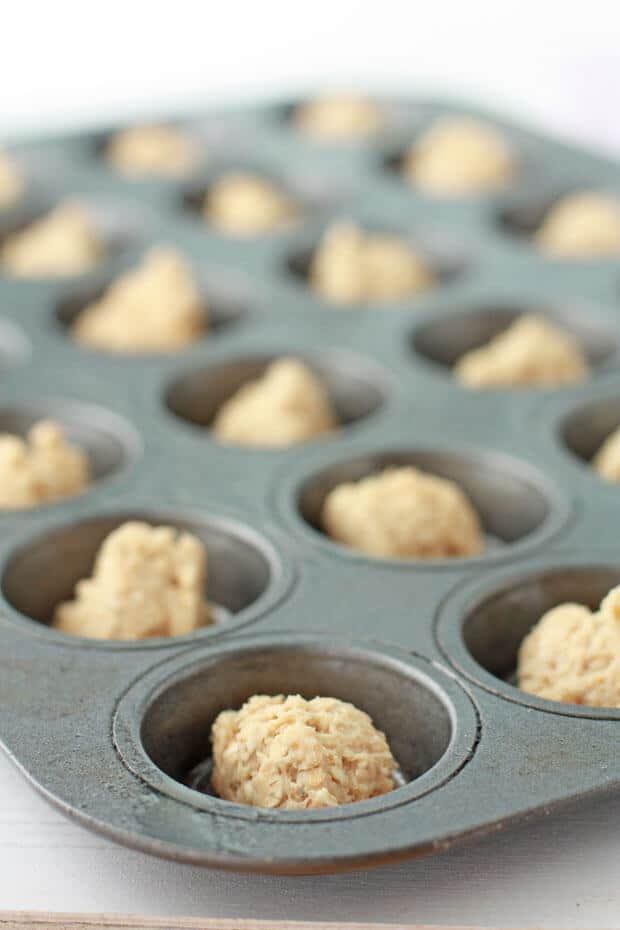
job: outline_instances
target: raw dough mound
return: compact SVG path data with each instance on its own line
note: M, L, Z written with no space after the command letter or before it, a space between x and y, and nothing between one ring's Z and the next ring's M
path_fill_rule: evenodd
M75 599L57 606L53 626L63 632L98 639L137 639L184 634L212 623L210 607L204 596L207 572L207 554L200 540L191 534L166 526L154 527L145 523L132 521L123 524L106 537L97 554L92 577L78 582L75 589Z
M482 551L484 542L478 517L463 491L453 481L420 471L411 466L388 468L378 475L372 475L355 483L344 483L337 486L326 496L322 512L322 524L327 534L339 542L374 556L393 558L438 558L472 556Z
M561 257L582 257L611 256L620 254L620 202L610 196L593 191L582 191L565 196L548 210L540 227L535 235L535 241L540 248L549 254Z
M114 352L152 352L172 350L186 346L200 338L206 327L205 302L194 279L191 267L173 248L159 247L151 250L139 266L124 273L109 286L101 298L81 312L72 327L72 334L77 341L89 347Z
M412 146L404 159L403 172L410 182L432 194L450 196L491 190L507 183L513 178L516 169L513 152L500 132L489 126L468 117L443 117L435 122Z
M36 220L23 229L8 236L0 248L0 263L5 272L21 277L60 276L77 275L91 269L101 257L103 251L96 226L85 208L78 202L64 201L47 214Z
M620 707L620 587L616 587L607 594L596 613L584 606L570 603L560 605L546 612L522 643L518 658L518 683L521 690L552 700L592 706Z
M297 129L310 136L329 141L345 141L349 138L353 139L366 136L378 129L381 122L381 112L377 104L361 96L349 95L335 95L321 97L297 107L294 113L294 122Z
M326 231L313 257L310 275L312 287L324 298L340 305L353 305L367 302L399 300L434 285L434 276L426 261L416 253L408 243L397 236L385 233L366 233L350 222L338 222Z
M4 209L13 205L20 197L24 190L24 180L16 165L9 155L0 150L0 209Z
M294 358L283 358L271 363L262 377L242 385L234 395L222 405L213 423L213 433L223 442L236 444L279 447L302 442L324 434L337 428L337 417L332 408L328 392L314 373L300 361Z
M10 434L0 434L0 508L19 508L36 506L78 494L89 485L89 464L87 456L83 451L65 440L62 426L53 420L41 420L30 429L26 439Z
M289 197L281 189L268 179L257 175L239 172L226 174L213 183L206 197L203 210L205 219L221 231L232 235L245 236L277 230L292 220L296 212L295 206Z
M319 808L363 800L385 793L394 787L393 774L395 763L384 735L374 727L369 716L352 705L333 698L317 697L308 701L300 696L259 696L249 699L239 711L223 711L217 718L212 729L213 756L214 764L212 783L219 796L230 801L271 808L298 809Z
M612 482L620 483L620 428L618 428L605 440L596 454L593 460L593 465L596 471L603 477Z
M588 375L588 362L576 339L570 334L543 317L535 314L525 314L480 348L467 352L457 363L454 370L457 379L467 386L478 388L497 386L558 385L583 381Z
M183 131L164 125L144 125L126 129L115 134L106 147L106 157L118 172L127 176L140 177L157 176L174 178L187 175L197 161L198 155L194 141Z

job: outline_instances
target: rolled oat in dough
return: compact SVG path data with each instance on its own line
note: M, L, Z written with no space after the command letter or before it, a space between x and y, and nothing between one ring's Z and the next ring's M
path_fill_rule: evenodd
M24 192L25 184L24 179L16 164L8 154L0 150L0 209L5 209L16 203Z
M106 148L106 158L118 172L127 176L138 177L157 176L175 178L187 175L198 161L198 153L196 144L187 133L169 126L161 125L144 125L129 128L116 133L109 142Z
M534 237L536 243L542 250L551 255L569 258L620 255L620 203L616 198L593 191L582 191L565 196L553 205L546 214L540 227Z
M321 520L326 533L340 543L375 556L391 558L442 558L472 556L482 551L484 542L479 519L466 495L453 481L423 472L411 466L387 468L379 474L370 476L354 483L344 483L337 486L326 496L322 511Z
M213 432L221 441L234 444L279 447L301 442L320 436L337 428L337 416L332 407L328 392L319 379L310 368L296 358L282 358L270 364L262 376L243 385L220 407L213 424Z
M0 264L5 272L18 277L60 277L80 274L91 269L102 256L103 248L95 223L85 208L77 201L63 201L49 212L22 229L8 236L0 247Z
M62 632L91 638L132 640L160 636L183 635L213 622L210 606L205 598L207 571L207 553L201 541L195 536L168 526L153 526L139 521L131 521L123 524L107 536L97 553L92 577L77 582L74 600L61 604L56 608L53 625Z
M376 301L391 301L402 299L432 286L435 282L433 273L426 261L404 240L395 235L384 233L366 233L351 222L337 222L326 231L313 256L310 274L311 285L318 294L329 301L342 305L352 305Z
M403 163L403 173L411 183L433 194L446 196L480 192L495 189L509 182L516 173L515 157L509 145L501 133L492 127L468 117L444 117L439 119L414 143L405 156Z
M618 428L607 437L594 457L592 463L596 471L603 477L612 482L620 483L620 428Z
M457 379L467 386L476 388L539 385L559 385L582 381L588 376L589 368L588 360L575 338L556 324L537 314L525 314L483 346L465 353L453 368Z
M78 447L66 441L62 426L53 420L41 420L31 427L25 439L13 434L0 434L0 509L33 507L78 494L88 486L90 478L88 456Z
M518 684L523 691L551 700L591 706L620 707L620 586L609 591L596 613L579 604L568 603L557 606L546 612L522 643L518 655Z
M189 263L174 249L161 246L151 250L139 266L124 273L107 288L102 297L81 312L72 327L72 336L84 346L112 352L151 352L166 351L184 347L200 338L207 328L206 302L201 294Z
M225 175L213 183L206 196L203 209L204 218L221 231L231 235L246 236L278 230L291 221L295 217L297 210L296 206L283 190L267 178L247 173L236 172Z
M327 141L342 141L367 136L378 129L381 123L381 109L376 103L362 96L341 94L321 97L298 106L294 111L293 120L297 129L310 136Z
M393 773L396 766L384 734L376 729L368 715L351 704L330 697L316 697L309 701L300 696L272 696L258 695L249 699L239 711L223 711L216 719L211 733L214 765L212 783L219 796L233 802L271 808L310 809L350 803L374 797L394 788Z

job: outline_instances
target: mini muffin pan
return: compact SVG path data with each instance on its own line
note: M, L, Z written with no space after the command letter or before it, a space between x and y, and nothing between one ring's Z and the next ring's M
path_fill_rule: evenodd
M290 103L223 111L177 121L203 147L207 157L185 180L132 180L116 176L104 160L106 131L12 146L30 181L25 199L0 215L0 238L69 195L90 204L109 245L105 260L90 274L55 280L0 279L0 429L22 433L41 416L55 416L90 455L95 480L86 494L45 507L0 513L0 739L10 757L48 799L84 825L140 850L196 864L272 872L313 872L373 864L434 851L587 794L620 786L620 711L559 704L520 693L513 683L519 641L547 608L568 599L594 606L620 578L617 536L620 490L599 478L588 463L605 436L620 424L620 260L558 261L538 253L531 240L532 223L559 192L586 187L617 191L620 166L472 108L447 102L386 100L384 129L363 140L331 145L304 138L292 125ZM240 706L252 693L329 695L357 704L385 732L402 773L402 784L388 794L351 805L305 812L262 809L228 803L203 790L197 774L208 762L210 725L221 709ZM100 642L62 635L48 626L54 608L91 569L96 549L112 528L131 517L188 528L202 539L209 552L209 597L218 607L216 624L184 637L136 642ZM318 521L322 502L334 484L406 462L459 482L481 516L489 545L480 557L427 562L374 559L325 538ZM81 348L71 339L70 324L88 301L155 243L171 243L192 261L210 311L211 327L195 345L173 354L118 356ZM307 283L309 257L325 227L336 217L351 217L367 228L393 230L419 245L439 274L435 288L397 303L342 309L319 300ZM324 378L343 425L327 437L282 450L239 448L218 443L209 429L218 406L243 382L285 353L303 358ZM450 375L455 359L531 308L557 319L579 339L593 366L588 383L556 389L465 391ZM415 190L398 174L403 151L438 114L464 111L499 126L517 152L520 170L512 185L493 194L439 199ZM220 173L241 168L267 174L295 196L304 209L293 223L273 234L235 239L212 230L196 212L197 199Z

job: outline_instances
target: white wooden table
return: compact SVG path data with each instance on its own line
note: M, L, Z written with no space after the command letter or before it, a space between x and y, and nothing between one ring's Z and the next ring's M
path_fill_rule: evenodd
M256 919L407 922L532 928L620 928L620 796L591 802L567 814L551 816L460 847L442 855L369 871L331 876L289 878L237 875L174 864L119 847L73 824L47 805L0 753L0 909L127 913L165 916L252 917Z

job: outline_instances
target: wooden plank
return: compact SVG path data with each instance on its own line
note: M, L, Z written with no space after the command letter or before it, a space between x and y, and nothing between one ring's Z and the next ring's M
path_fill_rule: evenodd
M428 925L373 923L335 923L296 921L272 921L239 919L163 918L122 915L55 914L40 912L0 912L0 930L63 930L439 930ZM441 930L468 930L462 927L442 927Z

